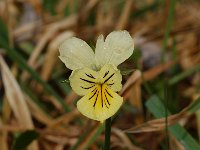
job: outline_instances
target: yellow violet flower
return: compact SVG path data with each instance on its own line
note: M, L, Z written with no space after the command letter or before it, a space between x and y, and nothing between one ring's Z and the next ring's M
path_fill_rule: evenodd
M123 98L119 96L116 92L120 91L122 87L121 80L122 82L122 76L117 68L117 66L123 62L131 56L134 48L133 39L127 31L114 31L109 34L104 41L103 35L100 35L97 40L96 46L95 53L87 43L80 39L73 37L63 42L59 48L60 55L59 57L66 67L73 71L69 78L71 87L78 95L83 96L77 103L77 108L82 114L91 119L97 120L102 122L115 114L118 110L122 104Z

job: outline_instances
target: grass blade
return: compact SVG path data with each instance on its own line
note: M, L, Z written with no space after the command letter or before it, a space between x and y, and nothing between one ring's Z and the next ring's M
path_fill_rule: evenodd
M12 148L12 150L24 150L31 142L39 137L39 133L35 132L37 131L31 130L29 130L24 132L20 135L18 136L20 137L17 137L14 144Z
M170 133L176 137L178 141L182 143L186 149L187 150L195 150L200 149L200 146L188 132L182 127L178 124L175 124L175 125L168 127ZM161 101L156 95L154 95L147 101L146 105L149 111L157 118L161 118L165 116L165 108ZM168 113L170 114L169 110Z
M168 39L169 38L173 23L174 16L176 3L176 0L171 0L170 3L169 13L168 16L167 23L165 31L165 33L162 46L162 56L161 60L163 64L164 62L165 51L167 47L167 43Z
M197 65L189 69L188 69L185 71L175 76L169 80L169 85L173 85L184 79L189 76L192 75L192 74L200 71L200 64L197 64Z

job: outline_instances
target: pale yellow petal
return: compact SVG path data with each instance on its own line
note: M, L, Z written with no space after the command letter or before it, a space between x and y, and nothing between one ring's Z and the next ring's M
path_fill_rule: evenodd
M121 106L123 102L123 98L111 90L109 88L107 85L103 84L104 85L97 85L97 87L91 92L82 98L77 102L77 107L80 112L87 117L91 119L97 120L101 122L103 122L107 119L112 116L118 111Z
M100 76L102 81L100 82L107 84L111 90L115 91L116 92L121 90L122 86L121 81L122 83L122 76L120 72L115 66L110 64L106 64L106 66L105 64L99 73L99 77Z
M118 111L121 106L123 102L123 98L121 97L116 93L111 90L105 85L103 85L102 90L102 95L99 96L95 106L95 112L96 116L100 122L104 122L104 121L112 116Z
M73 90L79 95L85 95L94 89L96 84L98 75L97 72L94 71L88 68L84 68L82 69L78 69L73 71L69 78L70 82L70 84Z
M104 39L103 35L100 35L97 40L96 44L95 53L96 66L98 69L102 67L104 64L108 62L109 56L111 51L106 51L108 50L106 46L105 47Z
M88 44L84 41L80 39L74 37L69 39L68 39L61 44L59 48L60 55L59 57L61 60L66 66L68 68L72 70L78 69L86 67L93 69L95 66L94 52L93 51Z
M116 66L117 66L123 62L127 59L132 55L134 49L134 45L133 40L129 33L126 31L114 31L109 34L105 40L105 43L102 35L98 38L95 51L95 58L97 65L97 67L101 67L106 64L112 64Z
M98 96L96 95L97 93L96 89L95 91L89 93L83 97L79 100L78 100L77 104L77 108L81 114L82 113L85 116L89 118L94 120L98 120L98 118L96 116L94 106L93 107L96 97Z

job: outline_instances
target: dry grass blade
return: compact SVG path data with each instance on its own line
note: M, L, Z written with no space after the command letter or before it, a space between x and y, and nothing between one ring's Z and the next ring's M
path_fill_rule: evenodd
M0 124L0 130L8 132L22 132L26 130L28 130L28 129L23 127L23 129L21 126L15 125L6 125Z
M11 114L12 112L10 111L12 111L9 104L8 100L7 100L5 96L3 100L2 117L2 121L0 118L0 149L3 150L8 150L8 146L7 139L8 141L7 137L8 139L8 134L7 130L1 129L2 126L4 126L4 124L10 120Z
M29 110L25 101L21 90L19 86L12 73L9 69L2 57L0 57L0 61L2 76L6 96L11 107L14 113L14 114L18 121L20 125L21 126L28 129L33 129L34 127ZM34 142L34 143L30 145L30 150L37 150L38 148L38 146L36 142Z
M69 143L69 139L66 137L60 137L62 136L58 137L60 136L50 135L45 135L45 139L47 139L49 141L59 144L63 145L63 146ZM55 149L55 148L54 147L54 149Z
M122 89L119 94L122 95L126 92L125 91L129 89L141 76L141 72L138 70L136 70L136 71L132 73L132 74L124 85Z
M74 91L71 91L65 98L65 100L66 104L70 105L74 103L72 102L79 97L78 96Z
M165 129L166 127L166 119L167 119L167 126L173 125L177 123L185 118L187 118L192 114L197 111L198 113L200 98L198 94L197 99L197 100L186 107L180 112L176 114L168 116L167 118L166 117L149 121L141 125L125 130L125 132L130 133L138 133L145 132L160 131Z
M126 134L121 130L116 128L112 128L112 132L118 136L121 140L121 141L124 145L125 147L131 150L142 150L142 149L132 144L132 143Z
M160 74L168 69L173 65L176 63L174 61L170 61L163 64L160 64L153 68L148 70L143 73L143 81L147 81L151 80L156 77ZM136 81L139 85L140 84L142 79L141 78L141 72L138 70L136 70L136 71L132 73L132 74L124 85L121 91L120 90L120 95L123 95L125 98L130 97L130 92L125 92L128 91L131 87Z
M37 64L36 62L37 58L42 51L45 46L50 39L55 36L58 31L64 29L68 28L76 24L77 20L77 16L75 15L73 15L71 16L66 19L59 22L53 23L55 24L50 25L44 34L40 39L37 45L28 61L29 66L32 66L30 67L35 68L35 66L33 65ZM27 73L24 72L21 79L25 80L29 77Z
M56 119L50 124L49 124L48 128L52 128L56 126L61 126L59 125L63 123L67 124L77 116L80 114L76 108L75 110L74 110L71 112L67 113L64 115L63 115L60 117Z
M20 35L25 35L23 34L32 33L38 26L39 28L40 22L38 21L33 21L35 22L30 22L18 27L13 31L14 37L20 37Z
M58 48L61 43L65 40L75 35L75 33L70 31L65 31L67 32L64 32L55 38L50 44L48 48L48 50L45 56L44 64L42 69L41 78L45 81L47 81L50 76L51 73L58 59L54 59L56 58L54 57L59 55L58 52Z
M8 67L5 63L2 57L0 57L0 61L2 74L3 81L6 93L6 98L7 96L10 105L12 109L13 110L16 117L21 125L24 126L24 125L30 128L33 128L33 123L31 119L31 116L26 103L23 97L22 91L21 90L19 86L11 72Z
M160 131L164 130L166 128L166 118L160 118L162 119L151 120L153 121L148 121L148 122L138 126L131 128L127 130L125 130L125 132L130 133L138 133L145 132ZM187 117L182 115L184 114L177 114L175 115L170 116L167 118L168 120L168 126L172 125L176 123L182 119L184 118L182 117Z
M114 22L113 21L114 14L113 10L114 10L112 5L111 2L112 1L102 1L98 6L97 10L96 23L96 27L98 30L98 34L106 34L107 31L108 33L108 27L109 29L112 25L113 27ZM109 10L108 8L109 6Z
M170 61L163 64L160 64L155 67L150 69L145 72L144 71L143 77L145 81L147 81L151 80L156 77L160 74L168 69L176 63L174 61Z
M171 134L169 139L170 139L169 143L170 141L170 150L186 150L185 147L173 136Z
M147 122L141 125L125 130L125 132L130 133L139 133L146 132L161 131L165 129L166 127L166 118L160 118L162 119L157 119L150 121ZM189 113L186 112L188 111L183 111L177 114L173 115L167 117L168 122L168 126L176 124L176 123L185 118L188 117Z
M42 10L42 1L38 0L27 0L27 3L30 3L35 9L39 16L40 14L41 16Z
M82 15L79 16L81 21L83 21L88 17L90 13L89 13L94 6L100 1L98 0L90 0L83 9L82 9L80 14Z
M134 85L130 88L130 92L127 93L131 93L129 95L129 99L130 105L131 103L134 107L135 108L136 108L138 112L138 117L137 115L135 119L136 125L139 124L143 123L144 122L143 111L142 101L141 88L141 81L139 80L137 80Z
M55 150L64 150L64 145L59 144L59 146L58 144L55 148Z
M2 121L4 122L8 122L9 118L10 120L11 114L12 112L10 111L12 111L10 107L9 103L6 97L4 97L3 102L2 115Z
M148 70L143 73L143 80L141 78L141 72L138 70L137 70L134 72L132 74L124 85L121 91L120 90L120 95L123 95L124 97L124 99L126 99L131 96L131 94L135 93L137 92L130 92L129 93L130 89L135 82L137 82L137 84L141 84L142 81L147 81L151 80L158 76L160 74L168 69L176 63L174 61L170 61L163 64L160 64ZM136 90L139 90L139 87L137 87L138 89ZM139 95L136 95L138 96L139 96ZM137 93L138 94L140 93ZM132 97L131 98L132 100Z
M125 28L128 22L129 15L130 15L133 2L132 0L127 0L124 7L122 14L120 17L118 22L116 26L116 30L121 30Z
M8 150L8 146L6 140L7 142L7 131L3 130L1 130L0 133L0 149L3 150ZM0 126L2 126L2 123L0 119Z
M54 107L58 110L63 113L64 111L61 104L57 101L56 102L56 98L52 96L46 95L44 95L45 100L46 99L53 104ZM41 90L42 88L41 89L39 85L37 86L39 87L38 90Z
M32 115L39 121L45 125L48 125L52 123L53 121L51 117L44 113L45 112L40 109L42 108L37 107L39 106L35 104L29 97L25 95L25 98L29 107L29 109Z
M64 12L65 8L70 2L70 0L60 0L62 1L58 1L58 3L56 7L56 10L57 12L62 14Z
M12 20L13 22L12 18L10 10L12 10L10 8L13 4L12 5L13 2L9 0L6 0L6 13L5 13L7 18L8 30L9 45L12 47L13 47L14 41L13 37L12 24Z
M35 49L28 62L30 63L28 64L32 66L36 60L41 51L44 47L47 42L55 35L55 33L62 29L65 29L70 27L77 23L77 17L72 15L73 16L69 17L66 19L59 22L57 22L48 27L49 30L46 30L46 32L41 38L41 39Z
M87 136L79 145L76 149L76 150L80 150L87 149L88 143L89 143L91 138L93 137L95 133L99 128L101 125L102 124L96 123L93 129L89 132Z

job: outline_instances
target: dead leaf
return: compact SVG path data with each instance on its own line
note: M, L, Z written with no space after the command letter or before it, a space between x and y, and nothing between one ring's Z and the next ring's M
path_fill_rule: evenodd
M157 119L149 121L141 125L136 126L132 128L125 130L126 133L139 133L146 132L161 131L165 129L166 127L166 118L159 118L161 119ZM168 116L167 119L167 124L168 122L167 126L169 126L173 125L177 123L181 120L189 116L190 115L186 110L188 109L184 109L184 110L177 114Z
M14 114L18 121L21 127L23 127L26 129L34 129L34 127L29 110L26 103L21 90L16 80L9 69L2 57L0 55L0 61L2 76L6 96L11 107L14 113ZM30 150L38 150L38 144L35 142L30 145Z

